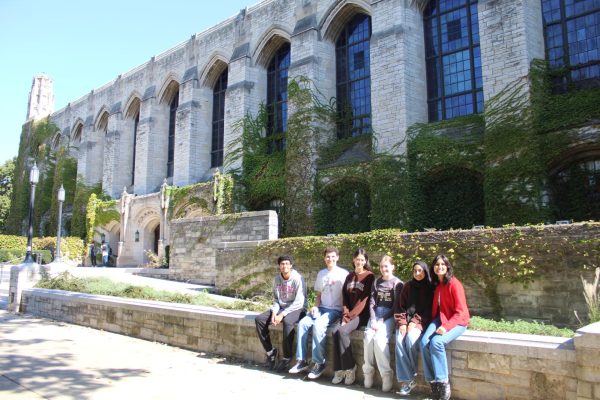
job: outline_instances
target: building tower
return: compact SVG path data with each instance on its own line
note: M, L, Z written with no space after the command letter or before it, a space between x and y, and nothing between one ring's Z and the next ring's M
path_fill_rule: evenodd
M54 105L53 82L50 77L43 74L40 74L33 77L32 86L29 97L27 116L26 120L31 120L29 119L38 120L43 118L54 112Z

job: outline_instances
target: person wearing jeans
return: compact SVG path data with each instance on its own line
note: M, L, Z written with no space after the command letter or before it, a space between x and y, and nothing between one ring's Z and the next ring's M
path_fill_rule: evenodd
M431 322L431 314L433 294L433 288L429 269L424 261L416 261L413 265L413 279L405 284L400 294L395 297L394 310L394 316L397 328L395 349L396 371L397 380L401 383L399 394L406 397L416 385L415 379L417 371L419 342L424 329Z
M434 399L445 400L450 399L451 393L446 352L446 346L466 331L470 317L463 286L457 278L453 276L453 267L445 255L437 255L433 261L433 273L432 281L435 286L432 309L433 320L429 325L422 337L420 345L425 378L430 383Z
M321 376L325 369L326 329L337 322L342 314L342 287L347 275L348 271L338 266L339 253L336 248L326 248L324 252L324 260L326 267L318 273L314 287L316 293L315 304L304 318L298 323L298 336L296 356L297 364L288 371L292 374L297 374L306 370L310 367L307 361L308 345L308 333L312 328L312 355L313 367L308 375L308 379L316 379Z

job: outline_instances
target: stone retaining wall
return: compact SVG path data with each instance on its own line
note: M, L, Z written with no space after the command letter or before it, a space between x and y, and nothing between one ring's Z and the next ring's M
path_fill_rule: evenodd
M600 399L600 322L579 330L575 339L499 333L468 331L448 348L454 399ZM32 314L198 351L211 352L255 362L263 362L264 354L256 335L253 319L256 313L249 312L218 310L205 307L118 298L42 289L27 289L23 291L22 311ZM353 335L353 346L359 365L362 365L362 333L356 331ZM273 339L275 344L281 343L280 329L274 329ZM327 359L331 360L332 340L328 340ZM426 386L419 375L419 390L426 390ZM326 376L332 376L331 365L327 365ZM362 383L362 373L358 368L358 381Z

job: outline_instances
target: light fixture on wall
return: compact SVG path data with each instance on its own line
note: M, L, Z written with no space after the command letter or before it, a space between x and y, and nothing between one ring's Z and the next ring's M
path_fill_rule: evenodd
M135 242L139 242L139 239L140 235L139 230L136 230L135 235Z

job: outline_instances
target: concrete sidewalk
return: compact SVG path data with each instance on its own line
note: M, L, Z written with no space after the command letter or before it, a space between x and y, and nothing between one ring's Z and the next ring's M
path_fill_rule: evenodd
M281 398L290 399L343 398L347 400L357 399L398 398L398 394L364 389L358 384L349 387L332 385L327 378L316 382L306 381L293 376L268 372L256 365L203 353L198 353L116 334L25 315L14 315L0 309L0 398L4 400L71 399L176 399L217 397L223 399L268 399ZM415 400L422 397L410 396Z

